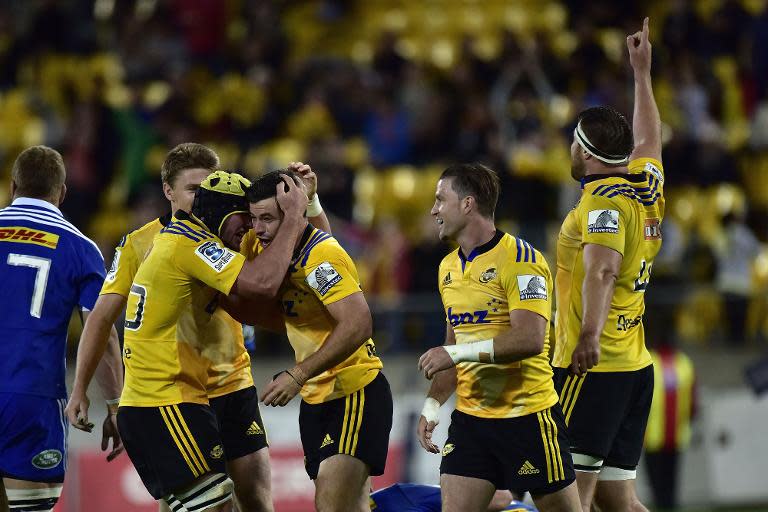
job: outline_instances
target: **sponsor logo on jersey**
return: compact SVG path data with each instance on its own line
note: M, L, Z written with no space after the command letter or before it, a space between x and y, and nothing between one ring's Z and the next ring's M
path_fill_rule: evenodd
M664 179L663 174L660 169L659 169L651 162L647 162L644 167L645 171L653 175L659 182L664 183Z
M34 456L31 461L32 465L39 469L51 469L56 467L62 462L63 458L62 452L56 449L47 449Z
M598 233L606 233L615 234L619 232L619 212L616 210L604 209L606 210L593 210L588 212L588 221L587 229L589 234Z
M442 451L442 456L445 456L449 454L454 450L455 446L455 445L451 443L447 443L443 448Z
M234 258L234 253L214 241L207 241L202 244L195 250L195 254L199 257L217 272L221 272Z
M444 286L447 286L451 284L452 283L451 274L449 271L448 273L444 278L442 282L443 287Z
M645 219L644 234L646 240L660 240L662 237L660 227L660 220L656 218Z
M211 449L210 454L212 458L216 459L220 459L224 452L222 446L220 445L216 445Z
M526 460L518 471L518 475L528 475L539 474L540 470L534 467L530 461Z
M342 280L342 277L329 262L323 262L307 276L306 281L308 285L317 291L322 297L335 285Z
M114 255L110 268L106 276L106 280L111 282L115 280L121 254L121 248L117 248Z
M39 230L15 226L6 227L0 228L0 242L6 242L29 243L46 247L53 249L57 247L59 235Z
M623 314L618 316L617 321L617 331L628 331L636 327L641 323L642 319L639 315L633 318L624 316Z
M447 311L448 322L454 327L466 324L485 324L492 323L486 319L488 315L488 310L479 310L472 312L460 312L454 313L452 307L449 307Z
M497 277L497 273L496 268L489 268L480 275L479 281L484 284L489 282L496 278Z
M520 300L531 300L535 299L540 300L547 300L548 296L545 277L537 275L518 275L517 278L520 297Z

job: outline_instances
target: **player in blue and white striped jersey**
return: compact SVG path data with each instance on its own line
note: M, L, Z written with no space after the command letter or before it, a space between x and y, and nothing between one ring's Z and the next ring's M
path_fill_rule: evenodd
M73 310L78 307L84 316L93 307L105 276L103 258L97 246L64 218L58 207L66 194L64 163L59 152L44 146L35 146L23 151L14 162L11 181L12 204L0 211L0 336L0 492L7 504L0 503L0 509L15 511L38 511L51 510L60 496L66 466L67 422L63 412L66 403L65 368L67 329ZM112 342L99 371L99 382L106 399L118 398L122 385L121 363L117 335L114 331ZM113 418L109 414L104 425L104 445L112 437L113 456L122 449Z

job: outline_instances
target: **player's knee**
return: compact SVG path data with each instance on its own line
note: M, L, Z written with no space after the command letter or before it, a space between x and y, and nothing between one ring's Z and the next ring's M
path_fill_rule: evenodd
M8 500L10 511L14 512L33 511L52 511L58 500L62 491L62 485L57 486L29 489L6 489L6 493Z
M260 492L258 489L248 489L246 493L240 492L238 493L236 488L235 495L237 499L238 509L244 512L273 512L274 509L268 492Z
M202 512L216 510L221 505L231 500L233 491L233 484L231 480L227 475L220 473L215 473L206 475L198 480L193 486L183 492L175 493L165 498L173 512L184 510L191 512Z

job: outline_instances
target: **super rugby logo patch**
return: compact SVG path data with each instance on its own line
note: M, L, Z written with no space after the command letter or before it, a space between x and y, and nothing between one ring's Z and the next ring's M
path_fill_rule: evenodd
M589 211L588 216L587 230L589 234L600 233L604 233L617 234L619 231L619 212L616 210L604 209L606 210L595 210Z
M234 258L235 254L217 243L213 241L207 241L199 246L195 251L196 255L217 272L221 272Z
M543 276L533 275L518 275L517 278L520 296L520 300L531 300L535 299L542 300L547 300L548 295L547 291L546 282Z
M342 277L329 262L323 262L307 276L306 280L309 286L316 290L322 297L335 285L342 280Z

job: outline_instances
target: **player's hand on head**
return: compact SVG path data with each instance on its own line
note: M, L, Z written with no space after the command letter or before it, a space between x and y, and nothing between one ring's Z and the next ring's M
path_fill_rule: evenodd
M585 375L588 371L599 363L600 357L600 349L599 338L589 337L581 337L576 347L573 352L571 363L569 367L571 373L580 376Z
M652 54L652 48L649 39L649 19L647 16L643 22L643 26L641 30L632 34L627 37L627 45L629 53L630 63L636 74L650 73Z
M73 427L86 432L91 432L95 424L88 422L88 411L90 402L86 394L78 395L72 394L65 408L64 413L70 423Z
M439 422L429 421L421 414L417 428L417 434L419 442L422 448L428 452L437 454L441 451L438 446L433 443L432 436L435 428Z
M102 433L101 450L105 451L109 449L109 441L112 440L112 447L110 451L107 455L107 461L110 462L120 455L125 450L117 427L116 419L116 415L110 412L109 411L102 425Z
M261 394L260 401L266 405L283 407L288 404L300 391L301 387L290 373L284 371L279 374L269 383Z
M282 183L278 183L276 198L278 205L286 216L294 216L301 217L306 210L308 202L307 196L300 185L289 176L281 175Z
M431 348L420 357L418 365L419 370L422 371L427 379L431 379L437 372L455 366L455 363L443 346Z
M316 175L309 165L302 162L291 162L288 167L288 169L292 170L299 175L306 189L306 193L309 198L311 198L317 193L317 177Z

